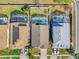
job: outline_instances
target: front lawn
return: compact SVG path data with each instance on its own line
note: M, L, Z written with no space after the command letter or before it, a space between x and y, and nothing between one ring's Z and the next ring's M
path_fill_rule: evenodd
M69 52L65 49L60 49L60 54L69 54Z
M14 57L11 59L21 59L18 57Z
M9 57L0 57L0 59L9 59Z
M40 51L38 48L32 48L32 51L33 55L39 55Z
M3 50L0 50L0 55L20 55L20 50L18 49L10 50L12 49L7 49Z
M52 55L52 51L53 53L52 48L50 44L48 46L47 53L48 55Z

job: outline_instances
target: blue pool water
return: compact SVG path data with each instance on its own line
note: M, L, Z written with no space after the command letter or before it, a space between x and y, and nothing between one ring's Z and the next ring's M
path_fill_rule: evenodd
M48 19L44 17L35 17L33 18L32 19L32 23L43 25L48 24Z
M8 21L6 17L0 17L0 25L7 25L8 23Z
M11 19L11 22L28 22L28 18L27 15L22 15L18 14L20 15L13 15Z
M65 17L61 15L59 16L52 16L52 20L53 24L54 22L63 23L65 22L64 18Z

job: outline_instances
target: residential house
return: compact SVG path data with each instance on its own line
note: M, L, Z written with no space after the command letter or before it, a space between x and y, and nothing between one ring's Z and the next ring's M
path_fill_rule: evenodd
M24 14L12 14L11 19L10 23L11 22L10 30L11 28L11 41L10 48L15 49L15 48L20 49L22 49L28 46L29 34L30 33L29 30L29 24L28 15Z
M32 26L31 31L31 46L33 47L46 48L48 47L49 35L49 30L48 19L46 17L38 16L36 17L32 17L32 24L31 28Z
M70 47L70 20L68 16L64 15L60 15L62 14L58 15L53 15L52 18L51 24L52 22L51 26L52 24L52 34L53 44L52 44L54 49L65 48L65 49L69 49Z

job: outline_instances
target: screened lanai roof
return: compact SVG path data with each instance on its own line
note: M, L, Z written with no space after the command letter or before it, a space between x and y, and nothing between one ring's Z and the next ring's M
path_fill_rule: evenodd
M11 18L11 22L28 22L28 16L24 14L13 14Z
M53 16L52 17L52 22L53 22L56 23L54 22L62 23L66 23L70 22L69 17L64 15L55 15Z

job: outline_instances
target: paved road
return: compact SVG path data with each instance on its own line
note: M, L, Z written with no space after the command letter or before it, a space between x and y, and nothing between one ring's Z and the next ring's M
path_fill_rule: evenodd
M76 11L76 53L79 53L79 0L77 0L76 3L77 10Z

